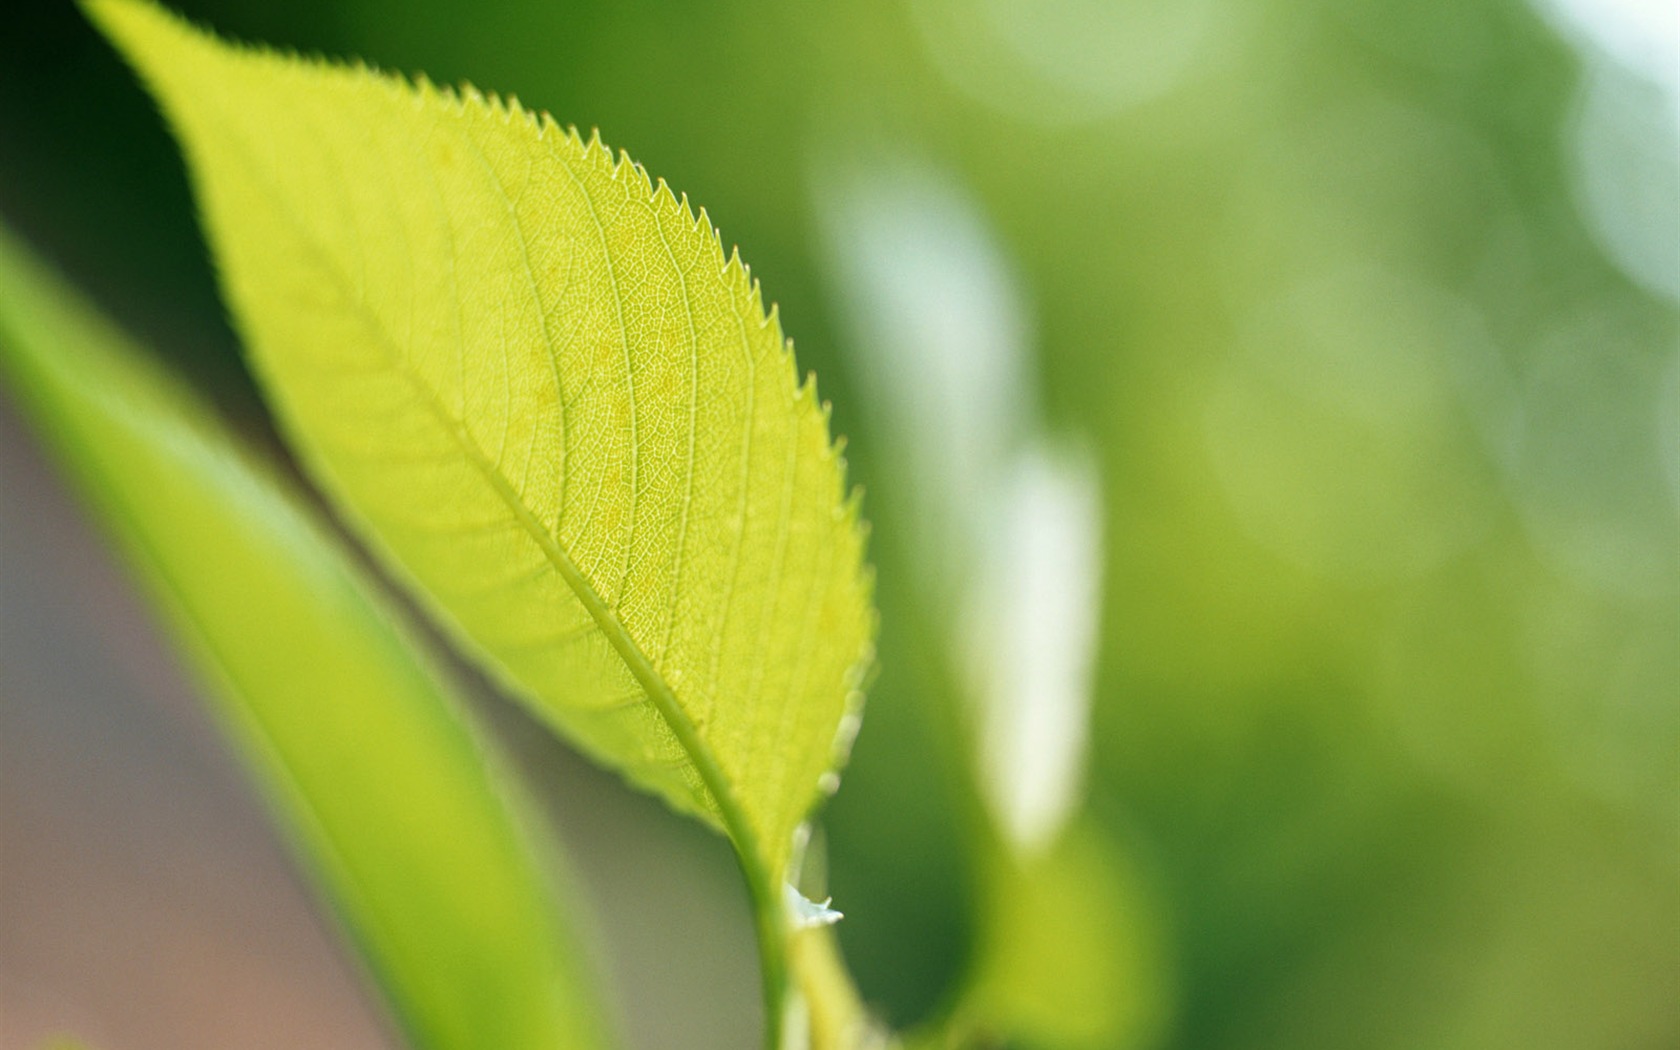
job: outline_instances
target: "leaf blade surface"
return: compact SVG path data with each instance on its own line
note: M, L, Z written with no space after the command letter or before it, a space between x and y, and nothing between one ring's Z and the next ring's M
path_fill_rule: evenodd
M860 527L814 386L800 383L774 314L766 316L755 284L705 220L631 162L517 107L369 72L231 47L133 0L98 0L89 7L157 94L187 151L228 295L265 388L306 464L350 520L465 645L555 727L634 781L724 829L772 887L785 870L792 837L853 733L874 628Z

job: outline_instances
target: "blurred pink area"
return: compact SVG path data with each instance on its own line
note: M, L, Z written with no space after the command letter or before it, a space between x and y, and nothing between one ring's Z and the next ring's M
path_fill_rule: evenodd
M198 1048L390 1047L395 1041L269 829L264 813L102 542L27 435L12 406L0 401L0 1050L34 1048L56 1035L75 1036L93 1050L192 1050Z

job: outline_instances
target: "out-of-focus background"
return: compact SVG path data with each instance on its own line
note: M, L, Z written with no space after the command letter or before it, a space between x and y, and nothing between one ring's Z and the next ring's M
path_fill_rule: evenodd
M840 941L866 999L906 1027L940 1010L985 946L987 821L1026 851L1070 826L1099 853L1106 914L1123 934L1106 1046L1660 1049L1680 1045L1680 9L1667 0L862 0L852 3L493 0L192 0L185 12L232 35L493 88L601 135L702 205L760 277L828 399L868 498L883 617L880 675L844 786L823 817ZM25 1047L63 1029L102 1047L383 1046L392 1039L141 609L0 393L0 1048ZM261 438L267 427L218 301L177 154L143 92L68 3L13 4L0 19L0 212ZM725 847L549 743L493 697L484 705L531 772L581 873L628 1036L639 1047L754 1045L756 979L745 909ZM1046 956L1050 969L1086 966L1072 941Z

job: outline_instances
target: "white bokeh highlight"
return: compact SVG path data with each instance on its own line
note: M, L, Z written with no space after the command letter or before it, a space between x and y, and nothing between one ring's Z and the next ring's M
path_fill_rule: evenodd
M906 505L907 548L923 571L921 589L928 607L944 621L953 662L963 673L983 795L1006 838L1025 854L1049 845L1080 802L1088 739L1102 562L1100 484L1094 462L1078 450L1056 448L1040 433L1030 345L1032 322L1014 271L979 207L954 178L929 164L897 158L849 166L832 158L816 167L816 204L853 367L890 457L884 467Z
M938 603L958 600L960 584L980 557L978 520L989 510L989 492L1022 433L1034 398L1027 360L1027 334L1031 324L1016 278L973 201L929 165L899 160L851 167L836 162L817 166L832 175L818 184L818 210L855 376L907 479L903 494L912 502L913 544L926 571L923 582Z
M1040 126L1073 127L1111 118L1170 93L1230 51L1243 10L1225 0L909 0L910 15L932 64L956 90L1005 117Z
M1000 491L988 555L975 579L965 633L967 649L961 664L971 672L970 691L976 702L982 786L1008 838L1023 851L1032 854L1050 845L1080 799L1089 732L1093 663L1100 607L1102 568L1102 511L1097 473L1089 456L1035 445L1016 455Z

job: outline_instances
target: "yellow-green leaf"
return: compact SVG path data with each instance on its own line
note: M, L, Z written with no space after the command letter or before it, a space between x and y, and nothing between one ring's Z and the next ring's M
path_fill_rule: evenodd
M195 396L177 384L0 230L0 377L99 515L206 683L208 697L321 890L345 923L413 1045L429 1048L590 1048L603 1043L580 957L529 838L462 715L351 562L271 471L243 449Z
M761 901L778 895L794 835L850 741L874 624L860 528L813 384L799 384L790 350L743 265L727 257L711 224L628 160L514 104L363 70L230 46L136 0L92 0L88 8L150 84L184 145L230 301L259 378L306 465L365 538L472 652L564 734L638 783L724 829L735 842Z

